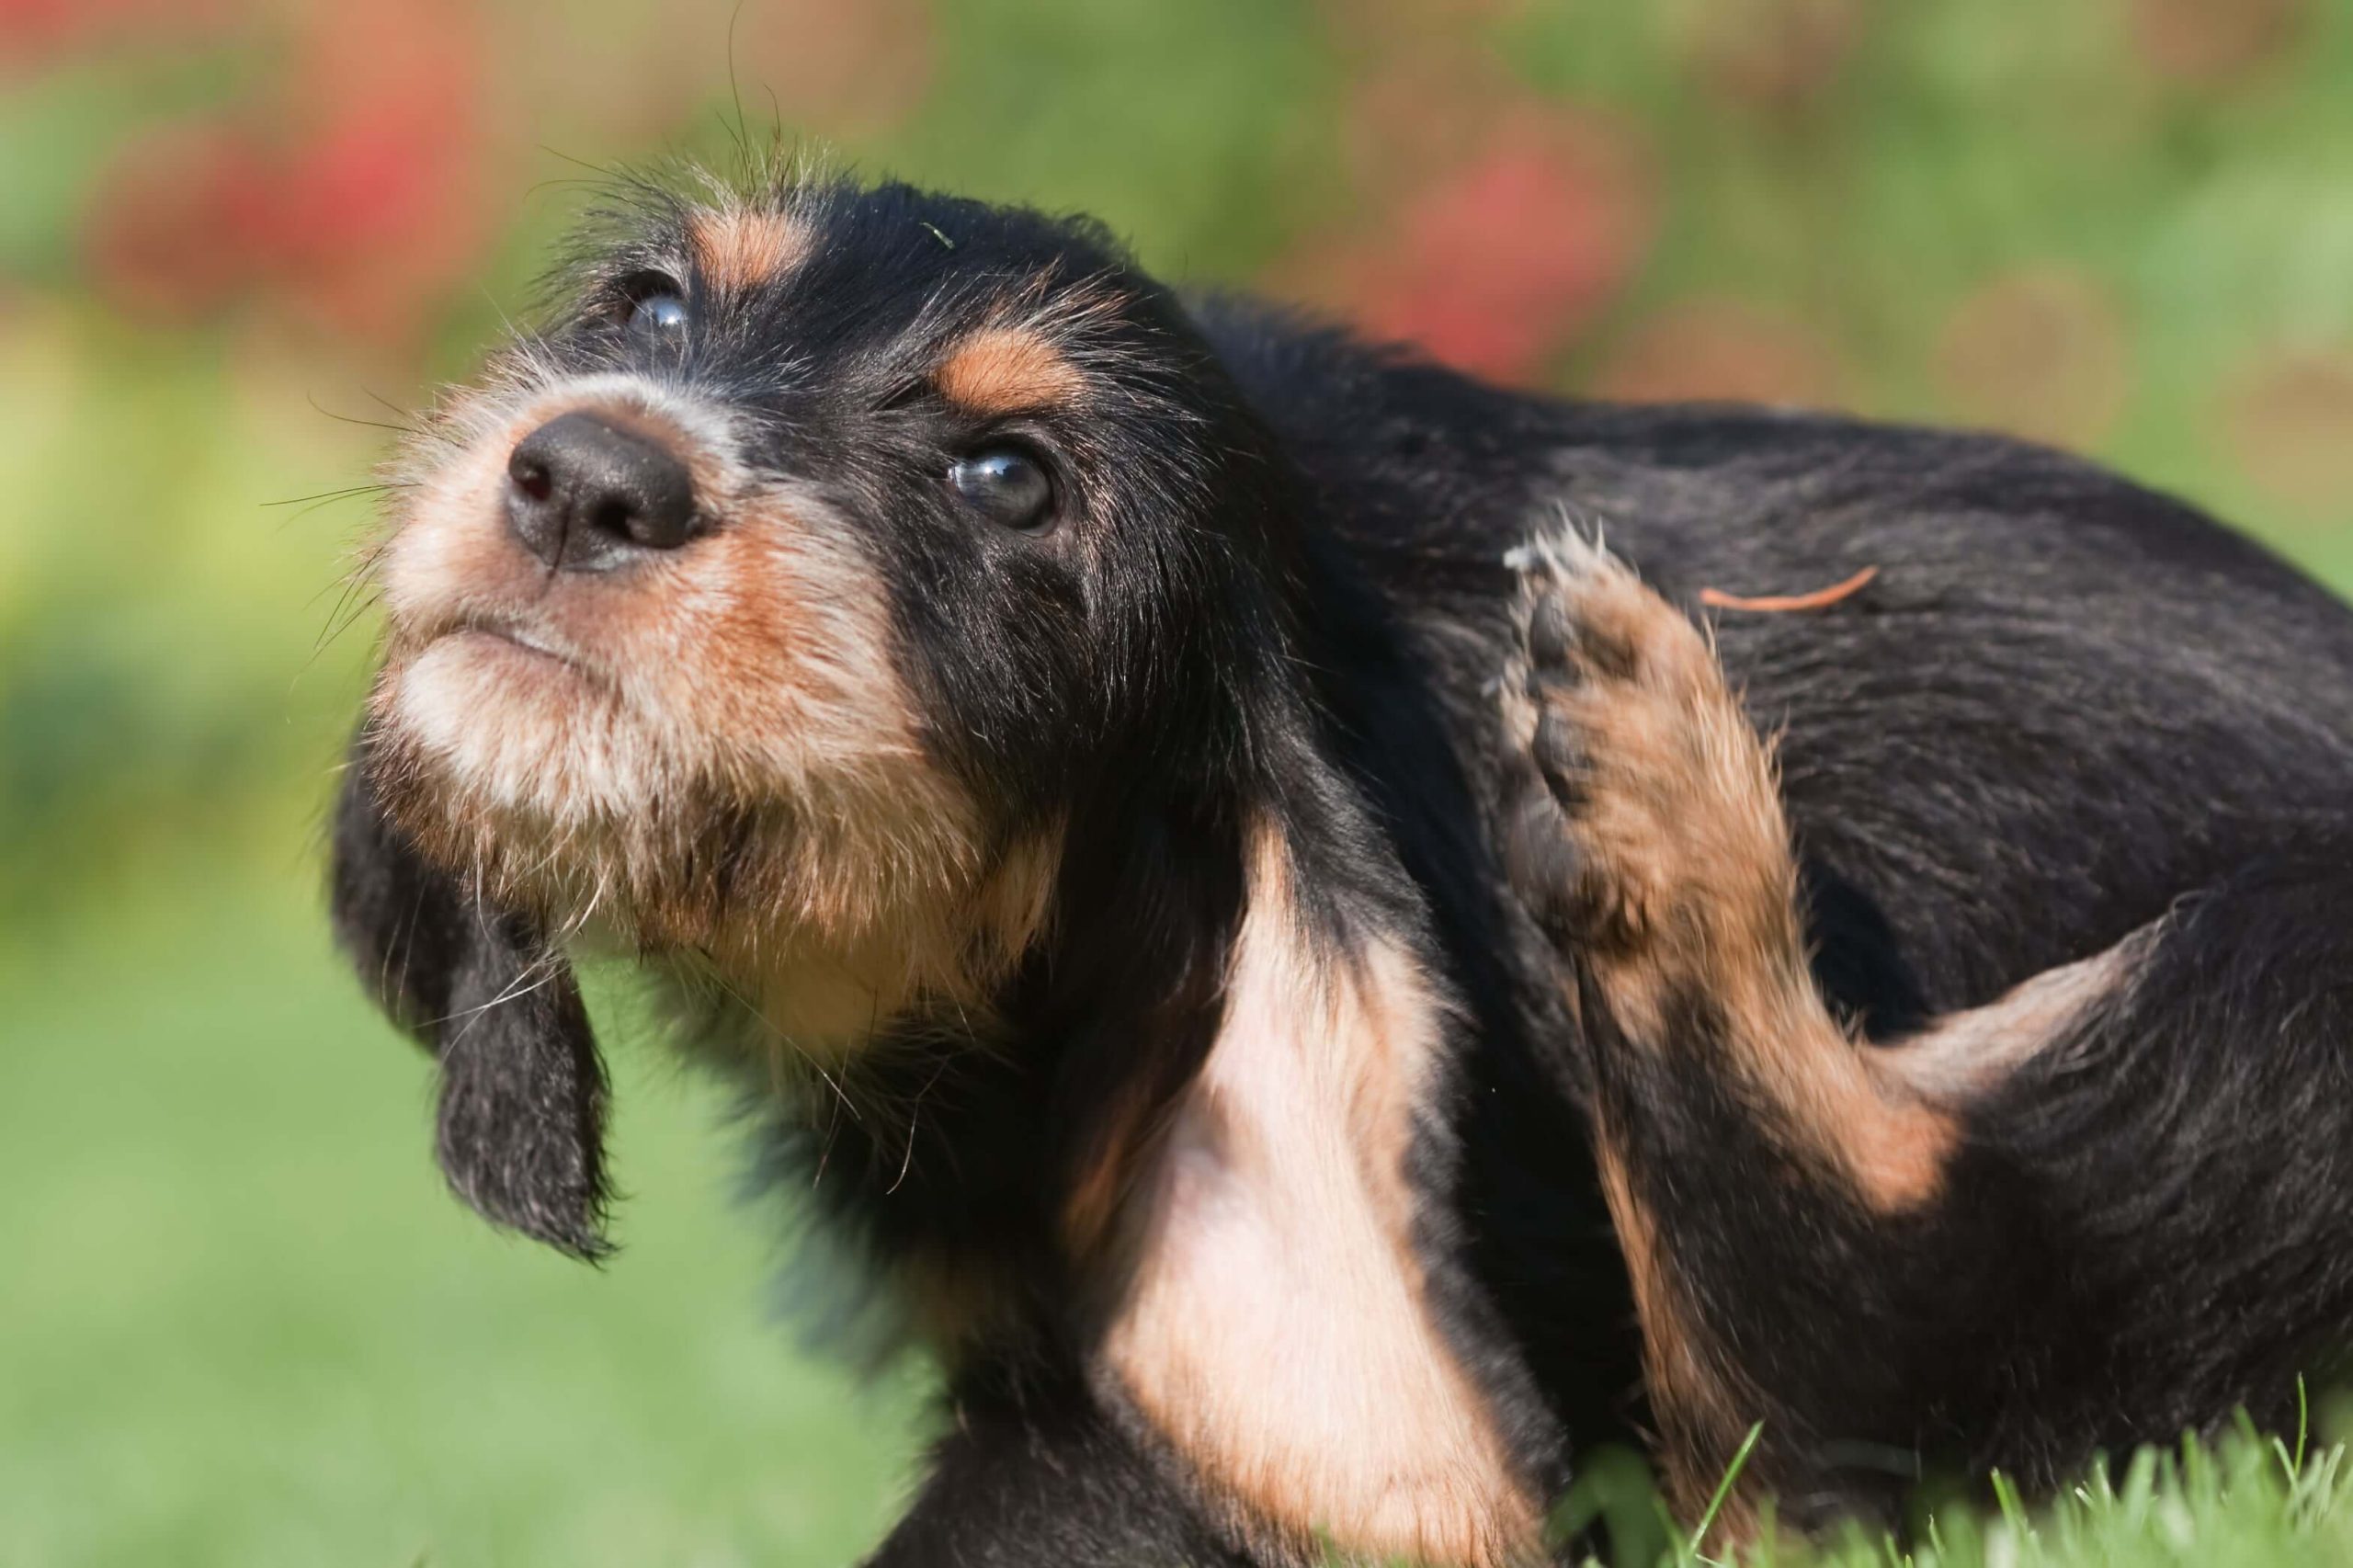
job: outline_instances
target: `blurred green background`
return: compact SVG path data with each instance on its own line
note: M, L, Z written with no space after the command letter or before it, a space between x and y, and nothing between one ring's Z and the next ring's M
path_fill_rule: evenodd
M919 1427L918 1370L868 1385L796 1353L770 1305L787 1204L740 1210L720 1107L613 1007L625 1252L597 1274L487 1233L443 1195L429 1163L426 1064L365 1010L324 948L317 893L321 812L375 630L339 585L369 498L283 505L364 482L392 418L464 369L513 310L592 165L667 151L725 155L732 63L755 135L775 121L862 169L1103 215L1165 275L1262 284L1522 383L1635 397L1723 394L2000 426L2093 453L2215 507L2343 586L2353 579L2353 11L2332 0L0 0L0 1564L826 1563L853 1556L895 1506Z

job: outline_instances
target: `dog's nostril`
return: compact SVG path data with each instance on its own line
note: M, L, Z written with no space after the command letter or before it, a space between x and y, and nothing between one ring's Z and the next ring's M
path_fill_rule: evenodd
M509 456L508 526L519 542L553 568L587 570L610 568L640 551L679 548L703 529L686 465L659 442L581 411L562 415L523 437Z
M528 497L536 501L547 501L551 492L551 479L546 468L539 462L525 459L519 452L510 460L509 474L515 484Z
M591 528L608 535L649 542L638 537L643 532L634 510L627 502L608 496L589 507L586 521Z

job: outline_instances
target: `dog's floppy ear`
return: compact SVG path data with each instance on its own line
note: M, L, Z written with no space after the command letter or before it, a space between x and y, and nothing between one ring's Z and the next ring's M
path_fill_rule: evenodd
M1501 1357L1475 1371L1454 1336L1467 1320L1443 1303L1452 1288L1432 1273L1433 1257L1454 1244L1422 1183L1444 1179L1444 1101L1461 1028L1443 982L1425 965L1418 912L1342 906L1331 885L1313 883L1288 824L1268 815L1246 828L1242 918L1232 938L1212 1038L1123 1196L1125 1233L1106 1252L1097 1370L1192 1469L1207 1496L1283 1541L1325 1539L1356 1560L1500 1563L1532 1561L1541 1516L1536 1476L1496 1392Z
M611 1250L602 1230L608 1197L601 1147L608 1091L604 1071L571 966L528 916L485 907L453 877L428 863L382 809L365 727L353 744L334 826L330 907L337 938L382 1009L438 1057L441 1069L437 1144L439 1161L453 1190L482 1215L581 1258L595 1260Z

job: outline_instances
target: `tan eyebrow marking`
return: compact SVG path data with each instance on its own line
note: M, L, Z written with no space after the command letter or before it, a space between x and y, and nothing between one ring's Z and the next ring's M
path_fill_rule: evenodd
M791 269L806 257L812 244L809 230L795 217L785 212L745 208L729 208L699 212L689 221L689 231L700 269L723 290L749 290L768 282Z
M972 413L995 415L1066 405L1077 402L1085 389L1085 379L1053 345L1030 328L988 326L961 340L935 369L933 381L944 397Z

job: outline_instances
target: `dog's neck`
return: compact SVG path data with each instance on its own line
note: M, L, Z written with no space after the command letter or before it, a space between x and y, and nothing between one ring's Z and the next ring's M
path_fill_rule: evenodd
M717 1004L729 1047L775 1068L779 1083L793 1069L813 1068L829 1074L851 1074L861 1060L901 1036L960 1033L977 1039L999 1034L1000 1001L1008 978L1041 939L1050 915L1063 833L1059 824L1006 837L978 873L953 885L884 905L880 917L847 926L827 926L794 919L732 926L708 943L665 957L666 968Z
M1535 1533L1529 1479L1431 1301L1426 1223L1449 1199L1442 1097L1458 1032L1416 898L1352 787L1317 755L1300 750L1278 778L1251 791L1161 792L1067 823L1044 917L1029 926L1030 947L978 1008L961 1012L918 994L837 1070L805 1077L793 1111L817 1198L874 1244L914 1326L950 1360L1024 1335L1080 1351L1103 1398L1131 1409L1180 1451L1241 1537L1296 1541L1329 1528L1355 1549L1487 1564L1519 1561Z

